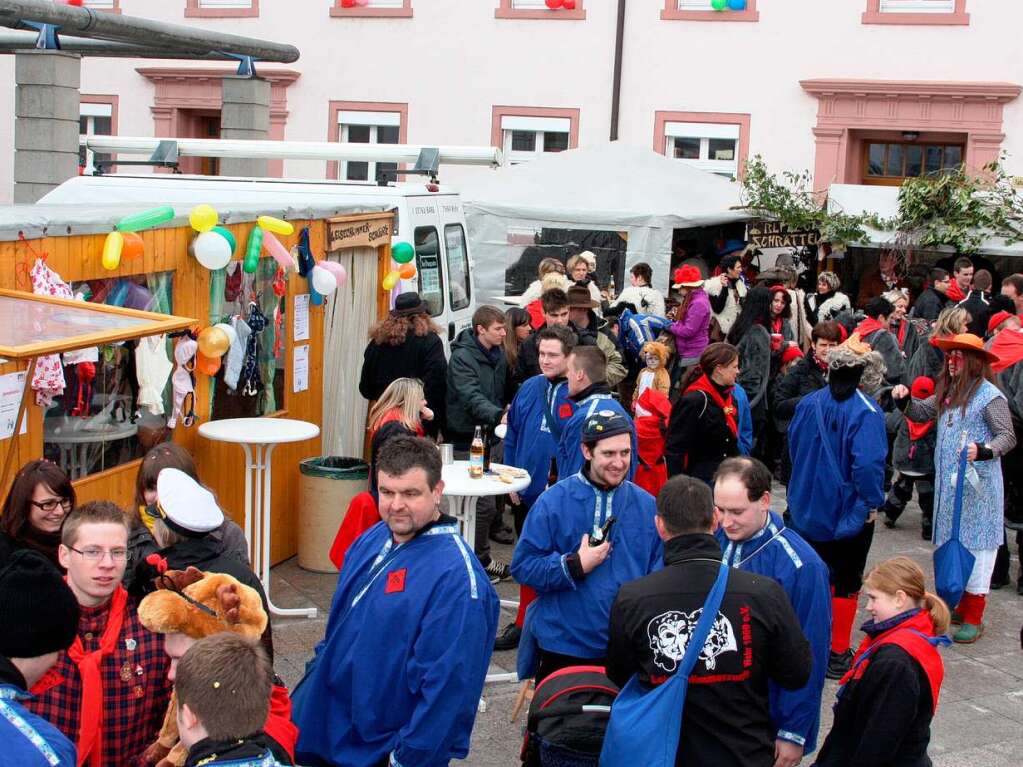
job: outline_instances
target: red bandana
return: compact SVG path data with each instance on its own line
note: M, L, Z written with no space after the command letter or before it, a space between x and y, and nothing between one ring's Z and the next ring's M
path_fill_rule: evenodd
M996 334L990 347L990 351L998 356L999 360L991 365L994 372L1000 372L1023 360L1023 331L1012 329L1005 329Z
M686 391L702 391L723 411L726 422L733 435L737 437L739 431L737 417L737 410L730 389L727 400L723 398L718 388L714 386L707 376L703 375L689 386Z
M875 318L867 317L857 326L854 332L858 334L860 338L865 340L867 336L876 331L884 329L884 326Z
M958 303L966 298L966 296L960 288L955 280L951 279L949 288L946 293L946 295L950 302Z
M924 437L931 430L934 425L935 421L916 422L906 418L910 440L914 442Z

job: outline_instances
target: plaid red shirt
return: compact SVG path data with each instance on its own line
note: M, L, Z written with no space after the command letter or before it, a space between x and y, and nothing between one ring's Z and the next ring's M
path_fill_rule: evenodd
M164 651L163 636L149 632L139 622L136 599L129 598L121 631L114 650L103 658L100 668L103 686L103 721L102 764L106 767L133 767L141 762L142 752L157 738L170 698L172 685L167 680L169 660ZM29 709L52 723L75 744L78 737L82 685L77 667L65 651L61 653L55 666L33 689L36 699L27 703ZM86 653L98 649L109 612L109 602L103 606L94 608L80 607L79 635Z

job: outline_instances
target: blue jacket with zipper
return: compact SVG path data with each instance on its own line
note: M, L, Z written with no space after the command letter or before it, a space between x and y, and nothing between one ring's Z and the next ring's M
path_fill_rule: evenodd
M610 394L605 386L596 385L593 392L577 401L574 414L564 425L558 447L557 459L558 477L562 479L573 476L581 470L585 461L581 450L582 434L586 420L595 413L602 411L611 411L625 417L632 425L632 417L624 407ZM628 478L631 482L638 465L638 454L634 428L632 434L632 458Z
M508 413L503 462L528 471L532 480L529 487L518 494L525 503L532 503L546 490L551 461L556 455L562 428L574 411L574 405L569 401L567 383L562 379L552 382L543 375L536 375L524 382L514 399Z

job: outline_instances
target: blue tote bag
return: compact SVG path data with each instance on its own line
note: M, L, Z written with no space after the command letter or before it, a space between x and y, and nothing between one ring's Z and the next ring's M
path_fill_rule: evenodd
M651 688L641 683L636 674L628 681L613 703L600 758L600 767L672 767L675 763L680 734L680 724L688 686L688 680L717 616L725 591L729 568L722 562L716 580L703 607L701 616L691 637L678 669L672 677L661 685Z
M967 463L967 450L964 446L960 453L953 510L951 537L934 552L933 557L936 590L941 598L953 609L958 604L965 590L975 563L975 557L960 541L960 528Z

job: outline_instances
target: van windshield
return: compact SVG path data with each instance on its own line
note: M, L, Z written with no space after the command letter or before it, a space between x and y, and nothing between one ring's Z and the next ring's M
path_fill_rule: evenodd
M444 309L443 278L441 266L439 236L436 228L431 226L415 228L414 237L417 263L418 291L420 296L429 306L431 316L437 316L443 313Z

